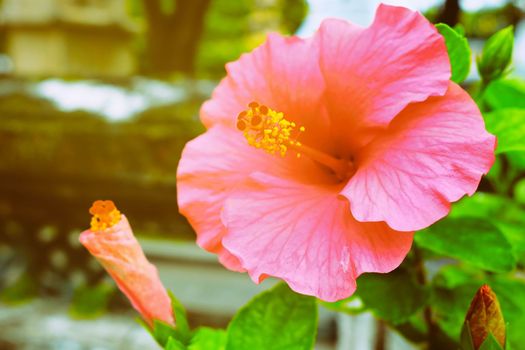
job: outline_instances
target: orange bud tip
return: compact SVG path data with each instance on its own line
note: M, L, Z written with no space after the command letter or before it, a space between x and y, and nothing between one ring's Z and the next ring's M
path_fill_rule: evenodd
M248 106L250 108L257 108L259 105L257 102L253 101L249 103Z
M89 210L90 214L93 215L91 222L91 231L102 231L113 226L119 222L121 218L121 213L116 207L112 200L98 200L94 202Z

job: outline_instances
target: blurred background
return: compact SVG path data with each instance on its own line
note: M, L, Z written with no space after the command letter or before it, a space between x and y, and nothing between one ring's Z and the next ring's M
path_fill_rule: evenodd
M262 43L269 31L310 37L324 17L340 17L362 25L370 24L379 1L344 0L0 0L0 349L135 349L154 348L145 332L133 323L133 311L103 272L78 243L78 234L90 224L89 206L95 199L112 199L129 218L148 255L160 269L162 280L187 304L193 325L225 326L235 310L252 296L275 282L267 281L260 287L253 285L245 275L231 273L216 264L216 259L195 247L193 231L177 210L175 177L178 160L185 143L204 131L198 120L198 109L225 73L224 64ZM485 0L400 0L383 2L412 8L423 12L431 21L462 25L471 42L474 57L491 34L510 24L515 25L516 35L513 75L525 77L525 1ZM318 349L408 349L395 335L382 337L378 346L371 317L355 320L322 311ZM359 333L362 343L351 348L352 332ZM478 80L474 65L466 85Z

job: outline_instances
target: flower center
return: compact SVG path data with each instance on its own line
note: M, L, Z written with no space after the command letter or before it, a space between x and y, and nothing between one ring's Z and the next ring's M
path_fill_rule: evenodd
M243 134L249 145L259 148L270 154L278 154L284 158L289 150L295 151L296 157L299 158L303 155L332 170L340 180L348 178L353 168L351 162L338 159L326 153L304 144L298 141L301 134L306 131L305 126L297 126L294 122L287 120L282 112L277 112L266 106L255 102L251 102L246 110L240 112L237 118L237 127Z
M121 214L114 204L113 201L109 200L104 201L102 200L96 200L92 205L89 211L93 216L91 220L91 231L100 231L104 230L113 226L119 222L121 218Z

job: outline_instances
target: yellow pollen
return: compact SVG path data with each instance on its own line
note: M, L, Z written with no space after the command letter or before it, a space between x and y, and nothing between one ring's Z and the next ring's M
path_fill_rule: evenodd
M270 154L278 154L282 157L285 157L290 149L296 152L296 157L300 158L304 155L322 165L332 170L336 175L338 179L343 180L352 175L355 170L351 161L339 159L335 158L329 154L303 144L298 141L299 136L306 130L304 126L297 126L295 122L287 120L282 112L278 112L266 106L254 101L250 103L245 111L240 112L237 118L237 127L243 134L249 145L262 150Z
M89 211L93 216L91 220L91 231L102 231L113 226L119 222L121 218L121 214L114 204L112 200L96 200L92 205Z
M271 154L278 154L285 157L290 145L293 145L301 132L304 132L305 128L300 126L297 130L296 124L285 119L283 113L275 111L268 107L255 102L251 102L248 109L240 113L237 120L237 128L242 131L244 136L250 145L263 150Z

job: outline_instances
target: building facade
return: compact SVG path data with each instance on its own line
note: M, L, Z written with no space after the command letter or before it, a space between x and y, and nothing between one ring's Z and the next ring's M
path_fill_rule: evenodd
M124 0L4 0L0 14L1 26L4 32L5 44L5 52L12 61L13 75L25 77L45 77L49 76L70 77L122 77L135 73L136 61L132 46L136 30L127 14Z

